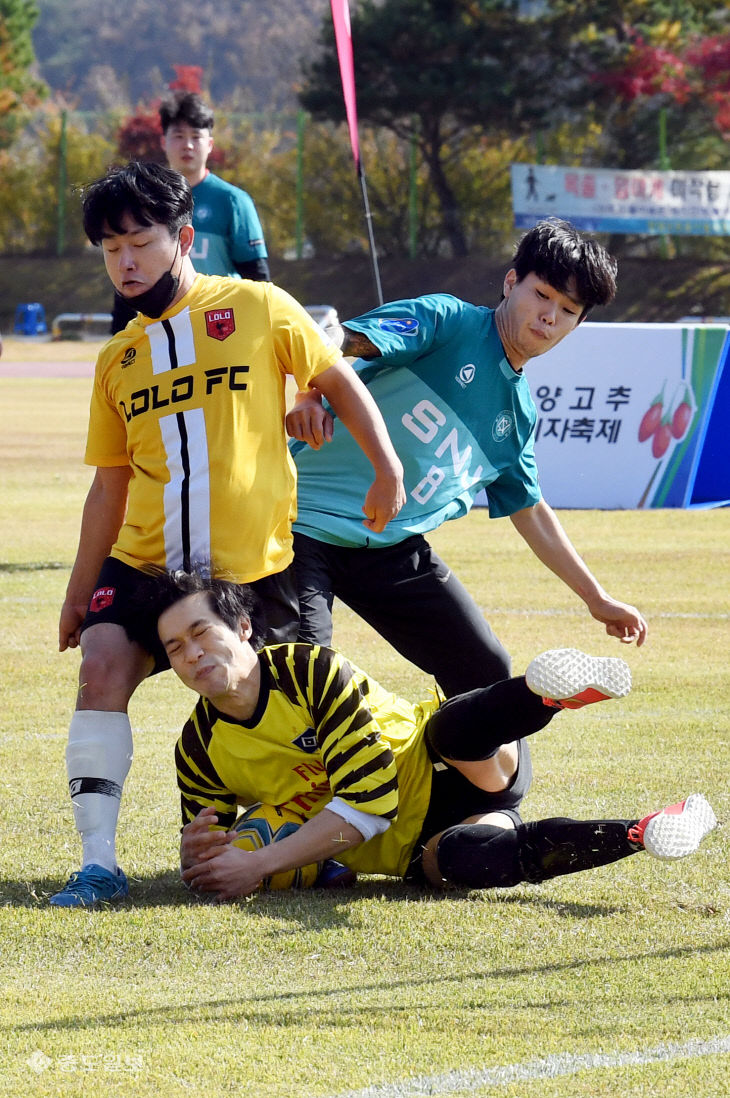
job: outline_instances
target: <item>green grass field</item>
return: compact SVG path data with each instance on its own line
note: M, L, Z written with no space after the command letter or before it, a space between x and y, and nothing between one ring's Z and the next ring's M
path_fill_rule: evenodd
M81 505L92 474L81 464L90 380L0 378L0 474L4 499L0 578L2 608L0 772L0 1096L221 1096L247 1093L262 1098L387 1098L428 1095L499 1095L507 1098L712 1097L728 1094L730 931L728 744L730 737L730 509L699 512L563 512L564 525L608 590L641 606L651 625L644 649L619 649L584 612L581 604L533 559L507 521L492 522L480 511L440 532L432 540L473 592L512 653L516 672L545 647L576 644L598 654L623 654L633 667L634 692L624 701L562 716L532 742L536 776L524 815L637 816L699 789L710 797L721 824L695 857L669 865L641 855L597 871L510 890L429 897L388 879L362 879L352 891L266 894L228 907L198 903L181 889L176 868L178 813L172 754L174 739L194 700L169 673L147 682L134 698L135 761L123 798L118 848L133 889L127 906L97 913L51 910L46 899L77 865L78 851L66 786L64 752L67 724L74 701L78 654L56 652L57 615L75 550ZM337 645L389 687L416 699L431 685L341 607L337 617Z

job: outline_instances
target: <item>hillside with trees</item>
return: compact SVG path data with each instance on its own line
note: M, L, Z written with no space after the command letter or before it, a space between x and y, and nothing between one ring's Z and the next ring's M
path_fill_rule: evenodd
M436 285L459 293L482 281L476 272L489 263L500 269L514 242L510 188L511 163L560 164L566 167L725 170L730 136L730 8L713 0L402 0L350 0L362 154L385 293L390 296ZM350 313L370 291L362 198L351 156L328 0L115 0L0 0L0 254L6 257L43 256L44 260L89 259L79 217L81 188L117 160L160 156L157 102L174 80L194 73L216 113L214 171L252 193L261 215L273 268L304 299L334 297L343 277L365 270L363 292L333 303ZM672 280L686 277L679 265L696 260L713 270L724 295L728 237L616 236L606 242L622 261L648 264L654 285L667 287L669 319L686 312L727 313L703 280L696 280L681 303L672 296ZM83 308L90 285L69 279L66 308ZM663 316L664 304L658 300L651 316Z
M245 112L295 112L300 59L309 54L322 19L329 8L329 0L174 0L128 0L120 5L119 0L36 0L40 16L32 37L41 77L82 111L98 111L129 107L159 95L172 77L174 64L202 66L207 76L207 90L214 101Z
M32 73L34 57L31 33L38 13L32 0L0 0L0 150L10 146L27 120L29 111L39 104L45 93L45 87Z

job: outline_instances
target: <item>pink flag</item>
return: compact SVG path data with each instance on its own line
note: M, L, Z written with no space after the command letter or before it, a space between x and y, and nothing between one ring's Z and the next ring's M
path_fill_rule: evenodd
M360 159L357 118L353 55L349 5L349 0L330 0L342 83L352 150L356 166L360 169Z

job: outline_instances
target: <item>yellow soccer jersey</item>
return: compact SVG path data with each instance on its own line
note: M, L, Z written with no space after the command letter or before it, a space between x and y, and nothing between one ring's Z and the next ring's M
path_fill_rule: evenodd
M284 424L286 374L293 374L300 389L340 359L340 352L294 299L273 284L198 275L185 297L158 321L139 316L107 343L99 355L91 403L85 463L101 467L131 465L128 510L111 555L136 568L149 563L175 570L213 559L219 572L238 582L250 582L284 569L292 559L291 523L296 513L294 466L288 450Z
M237 721L218 712L207 699L200 698L177 743L176 759L183 823L191 821L204 806L215 806L222 827L232 827L238 805L248 806L259 801L291 809L308 819L318 813L336 796L358 810L391 820L387 830L336 857L356 870L400 876L405 872L429 805L432 769L423 738L423 725L437 703L415 706L389 693L331 649L307 644L288 644L264 648L260 654L262 685L256 711L248 721Z

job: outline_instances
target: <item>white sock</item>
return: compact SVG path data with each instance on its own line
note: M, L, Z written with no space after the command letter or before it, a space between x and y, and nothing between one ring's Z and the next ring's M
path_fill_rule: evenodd
M131 765L133 753L131 725L127 713L79 710L75 712L70 723L68 745L66 751L66 763L76 827L82 842L82 867L94 863L112 871L117 868L115 838L122 788Z

